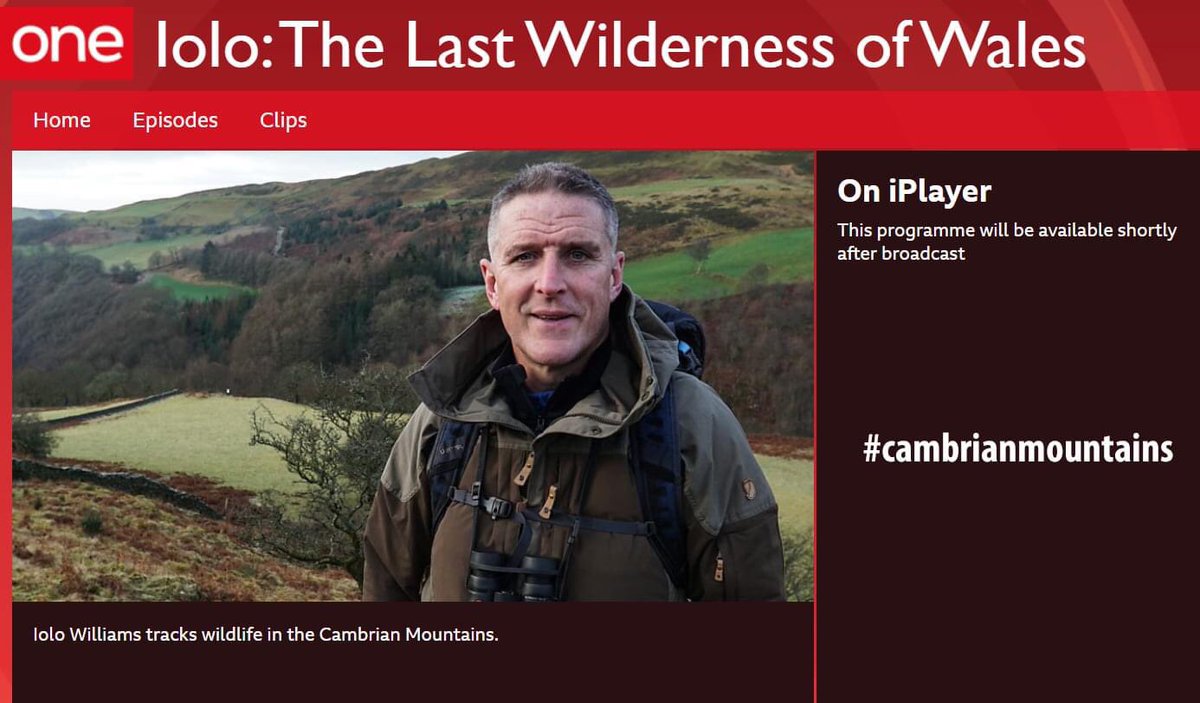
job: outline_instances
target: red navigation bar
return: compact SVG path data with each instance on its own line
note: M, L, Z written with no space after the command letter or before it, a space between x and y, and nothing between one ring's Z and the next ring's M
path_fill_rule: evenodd
M12 147L25 150L174 149L296 150L323 149L691 149L695 148L800 149L965 149L1191 149L1200 148L1200 92L921 92L875 91L783 92L775 91L727 93L709 91L649 92L476 91L470 92L50 92L15 92L12 102Z

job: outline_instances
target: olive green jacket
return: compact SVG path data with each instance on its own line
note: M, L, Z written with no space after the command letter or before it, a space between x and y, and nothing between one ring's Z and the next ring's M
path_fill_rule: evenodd
M399 437L386 464L365 532L364 600L465 600L469 555L472 549L512 554L522 527L511 519L493 520L466 504L451 502L436 532L431 535L432 511L426 472L441 419L487 424L483 493L513 502L519 507L542 508L554 488L553 512L622 521L642 521L638 496L627 463L630 427L662 398L667 380L672 384L683 464L688 567L686 593L675 588L646 536L583 530L574 542L560 597L565 600L689 600L778 599L784 598L782 551L775 499L735 417L710 387L678 369L677 341L662 321L627 288L614 303L613 350L598 387L536 436L513 416L487 367L509 341L497 312L485 313L409 379L423 401ZM528 554L561 559L571 538L570 528L538 523ZM477 478L481 441L472 452L458 487L467 491ZM587 491L583 491L583 468L591 451L597 452ZM523 487L516 478L533 454L532 468Z

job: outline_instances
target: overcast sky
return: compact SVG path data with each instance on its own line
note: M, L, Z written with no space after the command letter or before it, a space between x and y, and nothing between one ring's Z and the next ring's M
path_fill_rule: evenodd
M143 200L171 197L202 190L273 181L293 182L324 178L335 178L436 157L450 156L462 152L400 151L383 152L285 151L154 152L138 151L79 151L63 152L41 151L19 151L12 154L12 206L40 209L89 210L106 209Z

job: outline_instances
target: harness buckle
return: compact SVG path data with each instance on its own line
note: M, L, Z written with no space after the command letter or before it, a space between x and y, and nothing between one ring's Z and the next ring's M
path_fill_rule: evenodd
M502 519L506 519L513 514L513 503L496 497L485 498L482 504L485 511L493 520Z

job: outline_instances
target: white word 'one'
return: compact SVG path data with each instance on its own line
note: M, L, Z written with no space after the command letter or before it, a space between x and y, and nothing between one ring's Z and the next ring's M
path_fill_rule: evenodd
M124 40L119 30L109 25L97 26L87 34L78 26L52 26L48 32L41 27L34 25L26 25L15 31L12 41L12 50L17 59L25 63L37 63L49 56L52 63L60 62L63 41L65 37L73 38L77 62L83 63L90 59L100 63L112 63L121 60ZM36 44L35 50L31 52L26 51L24 45L27 37L32 37Z

